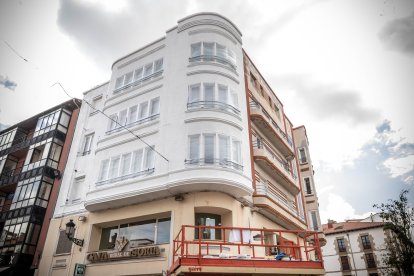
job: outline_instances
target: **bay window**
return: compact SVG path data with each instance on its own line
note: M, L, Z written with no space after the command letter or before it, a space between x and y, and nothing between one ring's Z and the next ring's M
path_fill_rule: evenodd
M190 49L191 50L190 57L190 62L198 61L205 62L205 61L210 62L215 62L223 64L233 69L236 69L236 60L235 53L227 47L218 43L212 42L199 42L197 43L191 44Z

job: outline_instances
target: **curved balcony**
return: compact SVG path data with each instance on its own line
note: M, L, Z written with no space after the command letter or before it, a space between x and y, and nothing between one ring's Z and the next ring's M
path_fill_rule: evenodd
M253 100L250 100L250 115L252 120L259 129L266 135L275 147L289 160L293 159L294 155L293 143L289 137L285 133L271 117L260 104Z
M243 166L230 160L225 159L207 158L198 158L200 159L195 159L185 160L185 165L204 166L214 166L226 168L229 168L241 171L243 170Z
M220 274L224 273L253 275L299 275L324 275L324 269L321 251L319 244L310 241L317 236L316 232L296 230L230 227L200 226L183 225L173 242L173 262L168 274L180 275L186 273L215 273ZM220 232L219 240L203 239L201 233L206 231Z
M240 110L229 104L217 101L197 101L193 102L189 102L187 105L187 110L202 109L216 109L231 112L239 116L240 116Z
M190 57L189 60L190 63L199 62L214 63L223 65L233 70L234 71L236 71L237 68L234 62L227 58L215 55L200 55L198 56Z
M260 143L256 141L253 144L253 148L254 160L270 175L279 183L285 187L291 194L296 195L299 191L299 187L297 183L297 175L293 174L288 164L283 161L266 143L262 140Z

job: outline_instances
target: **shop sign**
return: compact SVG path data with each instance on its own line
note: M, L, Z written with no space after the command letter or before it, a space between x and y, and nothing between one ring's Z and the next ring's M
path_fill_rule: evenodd
M116 251L103 251L88 253L87 256L87 260L92 263L97 262L101 262L112 261L120 259L133 258L138 258L160 256L160 248L157 246L144 246L135 248L128 250L124 250L129 241L125 237L121 237L116 240L115 245Z

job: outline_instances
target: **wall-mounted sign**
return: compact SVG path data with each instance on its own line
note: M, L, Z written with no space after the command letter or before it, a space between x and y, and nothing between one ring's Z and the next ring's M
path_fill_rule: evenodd
M83 264L76 263L75 266L74 272L74 276L84 276L85 274L86 266L87 265Z
M120 259L131 258L137 258L159 256L160 254L160 248L157 246L144 246L133 248L128 250L124 250L129 241L125 237L121 237L116 240L115 245L116 251L101 251L89 253L87 255L87 260L90 262L101 262L112 261Z

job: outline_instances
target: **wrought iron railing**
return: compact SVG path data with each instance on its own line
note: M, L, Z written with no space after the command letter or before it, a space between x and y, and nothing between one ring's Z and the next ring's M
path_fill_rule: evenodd
M162 75L163 71L163 69L146 76L145 76L137 80L132 81L132 82L115 89L113 92L115 94L130 87L137 86L143 83L144 82L148 81Z
M209 158L199 158L197 159L186 159L185 162L186 165L190 165L209 166L219 166L227 168L231 168L242 171L243 170L243 166L239 164L227 159Z
M157 114L151 115L147 117L143 118L125 125L119 126L119 124L116 128L106 131L106 135L109 135L122 130L126 128L129 128L138 125L144 124L148 122L152 121L158 118L159 118L160 114L159 113Z
M154 173L155 169L156 168L151 168L132 173L125 175L103 180L96 182L97 187L98 186L121 181L134 178L145 175L148 175Z
M223 110L230 111L238 115L240 115L240 110L229 104L217 101L192 101L194 102L190 102L186 105L188 110L195 109L204 109L202 108L209 109L218 109Z
M236 66L234 62L229 59L228 58L215 55L201 55L197 56L191 57L189 59L189 62L213 62L223 64L231 68L231 69L236 70Z

